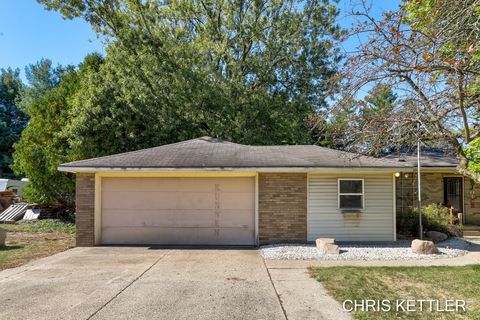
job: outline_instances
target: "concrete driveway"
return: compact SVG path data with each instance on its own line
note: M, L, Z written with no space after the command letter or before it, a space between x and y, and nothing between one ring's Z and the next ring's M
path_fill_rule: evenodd
M309 278L305 271L293 273L283 270L268 270L256 249L156 249L140 247L96 247L92 248L75 248L21 267L0 272L0 319L287 319L329 319L332 299L327 296L322 296L321 285Z

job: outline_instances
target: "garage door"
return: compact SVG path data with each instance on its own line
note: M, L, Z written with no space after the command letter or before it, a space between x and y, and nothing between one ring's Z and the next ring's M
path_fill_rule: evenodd
M103 244L156 244L189 245L255 245L255 227L254 210L255 204L254 177L240 177L238 178L102 178L102 233L101 238Z

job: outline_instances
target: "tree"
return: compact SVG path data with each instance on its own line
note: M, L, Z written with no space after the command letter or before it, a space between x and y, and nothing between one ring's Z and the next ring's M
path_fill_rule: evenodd
M10 167L12 163L13 144L19 139L21 132L25 126L27 121L27 116L17 107L17 100L23 87L23 84L20 78L20 74L19 70L6 69L1 69L0 72L0 178L14 178L16 177Z
M70 142L72 137L68 135L68 128L74 116L72 113L74 97L79 88L80 82L92 69L96 71L103 60L99 55L94 54L86 57L83 63L79 66L78 70L72 67L63 68L59 67L53 68L50 60L43 60L36 64L27 67L29 85L23 92L20 105L30 119L27 127L23 130L19 142L15 144L14 161L13 167L16 173L29 177L29 183L24 190L24 197L31 202L42 204L49 204L55 202L60 202L64 204L69 204L73 203L74 183L73 176L58 171L57 167L61 163L76 160L74 153L71 149Z
M478 126L479 94L478 87L480 70L477 45L480 41L478 29L478 1L445 1L407 1L395 12L386 12L381 19L375 19L370 13L369 7L363 2L360 8L354 9L352 13L357 19L356 26L350 31L350 36L358 36L361 42L356 51L349 54L347 63L340 73L339 80L343 99L339 99L337 107L341 106L344 100L349 101L365 88L373 84L382 83L391 86L398 98L394 108L383 116L370 118L360 128L353 127L351 134L356 136L358 151L370 153L382 153L388 146L410 144L420 139L427 144L431 142L442 142L450 146L460 160L458 170L480 182L480 174L470 169L469 164L472 158L467 155L465 147L480 136Z
M326 96L338 57L334 42L341 29L335 24L338 9L326 0L293 1L188 1L184 0L168 1L111 0L106 1L39 0L49 9L60 11L67 18L84 17L107 42L105 63L98 73L86 80L77 96L76 118L71 128L71 135L79 138L73 143L82 155L95 156L149 147L205 135L251 144L306 143L310 140L305 120L317 110L326 107Z

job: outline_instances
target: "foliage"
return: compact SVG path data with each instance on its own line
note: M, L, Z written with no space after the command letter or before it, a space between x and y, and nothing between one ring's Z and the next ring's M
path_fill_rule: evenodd
M46 219L42 220L22 221L16 224L5 224L0 226L8 232L35 232L50 233L57 232L64 233L75 234L76 231L74 223L66 222L60 220L52 219Z
M448 226L450 219L450 212L448 208L440 204L430 204L422 208L422 218L423 216L422 222L424 226L424 229L448 233Z
M75 115L72 114L73 98L75 94L79 89L80 79L92 69L98 69L98 65L102 63L102 58L98 55L86 56L84 63L76 71L73 67L65 68L53 68L50 60L44 60L28 68L30 86L22 94L22 99L20 105L25 113L29 116L30 120L22 134L19 142L15 145L14 162L13 167L16 173L29 177L29 183L24 190L24 196L28 201L43 204L59 201L65 203L73 202L74 183L73 176L58 172L57 168L60 163L71 161L76 159L69 145L70 137L67 132L68 127Z
M335 24L338 9L326 0L290 1L187 1L179 0L171 2L122 0L100 1L40 0L48 9L59 10L66 18L83 17L106 39L107 45L105 63L99 71L84 80L76 97L75 112L76 118L69 127L72 147L79 156L96 156L155 146L207 135L237 142L255 144L308 143L310 139L305 120L326 104L325 99L338 57L333 44L341 29Z
M310 268L310 274L324 285L332 296L341 303L346 300L359 301L372 300L381 301L387 299L392 303L392 310L388 312L375 311L363 312L359 311L352 314L353 319L478 319L480 315L480 290L478 290L478 284L480 280L480 265L468 265L470 266L450 267L446 266L412 267L322 267ZM437 299L444 302L445 299L457 299L466 300L466 312L431 312L426 308L420 312L418 304L415 312L396 312L395 300L416 299Z
M396 218L396 229L398 234L409 237L418 237L419 233L419 221L418 210L406 210L401 213L397 213Z
M450 213L448 208L440 204L431 204L422 207L422 223L424 231L428 230L431 231L437 231L445 233L450 236L457 237L462 227L449 225L450 219ZM419 227L419 221L418 208L414 208L397 215L397 233L408 236L418 237ZM456 217L453 222L459 222Z
M19 70L6 69L1 69L0 72L0 178L17 178L10 167L12 163L13 144L19 139L21 131L23 130L27 122L27 116L17 107L17 100L23 88L23 84L20 78Z
M478 89L480 70L477 53L480 36L478 25L479 1L445 1L414 0L406 1L397 11L385 12L381 18L375 18L365 0L350 13L356 18L356 23L347 35L361 40L357 49L348 54L346 63L336 78L341 93L333 108L338 109L343 108L361 95L366 89L376 85L389 85L396 96L394 107L378 117L362 117L362 113L353 113L349 122L362 124L349 126L347 135L354 137L355 145L352 149L363 153L382 154L393 146L404 146L420 139L427 145L440 143L449 147L459 159L458 171L480 182L480 174L476 173L469 164L471 160L466 153L465 148L480 135L479 121L480 93Z

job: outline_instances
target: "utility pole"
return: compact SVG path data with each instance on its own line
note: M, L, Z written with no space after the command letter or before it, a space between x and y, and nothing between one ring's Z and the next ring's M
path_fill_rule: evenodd
M420 154L420 150L421 146L420 139L418 139L417 144L417 168L418 188L418 204L419 224L419 239L423 241L423 234L422 215L422 207L421 186L421 173Z

